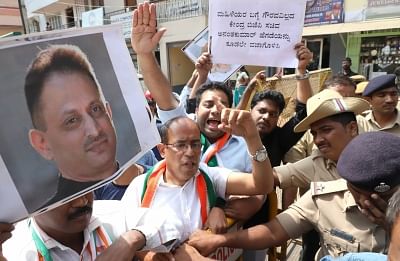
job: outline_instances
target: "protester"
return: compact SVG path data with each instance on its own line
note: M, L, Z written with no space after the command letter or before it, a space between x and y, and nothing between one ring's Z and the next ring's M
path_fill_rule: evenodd
M164 124L161 132L162 142L158 147L165 160L156 165L146 176L141 176L135 179L128 188L122 200L126 207L148 207L155 208L166 207L175 212L185 225L181 233L181 242L185 241L194 230L202 228L206 225L209 209L214 205L216 197L224 198L228 195L253 195L269 193L272 189L271 168L265 149L262 145L261 140L257 134L257 130L249 112L225 108L222 112L220 128L239 136L243 136L246 142L248 151L252 155L253 175L245 173L236 173L229 169L216 167L212 168L200 162L201 145L199 128L193 120L183 116L171 119Z
M17 223L12 237L3 246L4 256L10 260L95 260L132 260L137 250L160 248L164 244L176 239L183 226L178 219L174 220L174 215L166 210L160 210L136 209L130 208L131 212L122 206L119 201L96 201L93 205L93 193L90 192L54 209ZM1 237L9 237L10 226L4 225ZM144 224L148 222L152 224Z
M342 69L341 74L345 76L350 77L358 74L354 72L351 69L352 61L350 57L347 57L342 60Z
M236 107L239 103L242 97L244 91L246 87L250 80L250 78L249 74L246 69L245 66L242 66L237 73L236 84L235 88L233 92L233 106Z
M221 83L209 82L211 83L199 87L198 83L203 83L207 80L207 76L212 64L209 63L205 65L198 62L196 68L198 75L195 83L193 89L200 87L196 94L196 113L195 118L201 132L202 154L201 161L206 163L210 166L222 166L234 170L248 173L252 171L252 166L251 159L246 149L246 145L243 138L223 132L218 126L221 122L221 112L223 108L230 108L232 105L232 94L231 90ZM161 71L153 52L165 31L165 27L157 30L157 26L155 5L146 2L143 4L139 4L133 15L132 45L138 57L144 80L159 108L158 112L161 120L165 122L177 116L187 116L183 103L179 103L172 92L172 88L169 82ZM239 209L235 218L245 219L250 217L259 210L265 199L264 195L243 198ZM210 213L210 220L214 221L209 225L214 232L221 232L226 231L227 225L223 210L215 210ZM220 206L224 206L225 202L219 199Z

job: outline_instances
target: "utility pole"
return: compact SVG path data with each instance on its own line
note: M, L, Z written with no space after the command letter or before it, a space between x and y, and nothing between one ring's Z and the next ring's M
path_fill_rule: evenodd
M24 0L18 0L20 13L21 18L22 22L23 30L24 34L25 34L29 33L28 29L29 29L28 27L26 6L25 5Z

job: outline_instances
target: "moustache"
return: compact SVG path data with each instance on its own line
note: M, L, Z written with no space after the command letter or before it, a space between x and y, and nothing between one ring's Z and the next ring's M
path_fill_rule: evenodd
M92 144L104 139L107 139L107 135L103 132L101 132L95 137L93 137L89 136L86 140L84 144L85 151L86 150L88 150L92 145Z
M83 215L92 213L92 207L87 205L88 206L80 207L82 208L77 208L74 212L68 215L68 220L72 220L79 217Z

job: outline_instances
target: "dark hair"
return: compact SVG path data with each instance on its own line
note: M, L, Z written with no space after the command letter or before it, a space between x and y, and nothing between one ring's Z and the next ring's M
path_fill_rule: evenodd
M352 112L344 112L342 113L341 113L326 117L326 119L328 119L332 121L340 123L344 127L348 124L353 121L357 122L355 114Z
M389 237L390 239L392 231L392 230L395 223L399 216L400 212L400 189L398 189L392 196L389 201L386 213L386 231L388 231Z
M168 143L168 131L171 125L179 120L184 119L186 119L192 121L191 119L185 116L179 116L171 119L160 125L159 125L158 129L161 139L161 143L165 143L164 144ZM198 129L198 125L193 121L193 122L197 127ZM200 132L200 129L199 130Z
M53 45L39 52L29 67L25 79L25 84L24 88L26 101L33 125L36 128L45 130L46 126L44 121L40 115L40 101L45 81L54 73L69 73L73 72L88 76L93 81L97 87L97 89L100 93L102 95L92 67L86 56L77 46L69 45Z
M205 91L212 90L217 90L221 91L226 94L226 95L228 99L229 107L232 107L233 99L232 92L224 83L218 82L212 82L207 84L207 83L202 85L196 92L196 108L198 108L201 101L202 96Z
M245 65L241 66L239 70L242 72L244 72L248 75L246 76L250 76L250 75L245 66L243 66Z
M325 81L322 87L322 89L325 89L339 85L349 86L354 88L355 90L356 86L356 85L354 81L353 81L347 76L341 74L337 74L332 76Z
M352 63L352 59L350 57L346 57L341 61L348 61L346 62Z
M255 94L251 102L251 109L257 105L258 103L259 102L263 100L270 100L274 102L275 102L279 109L279 113L280 113L284 110L285 106L285 101L284 97L280 92L273 90L267 90Z

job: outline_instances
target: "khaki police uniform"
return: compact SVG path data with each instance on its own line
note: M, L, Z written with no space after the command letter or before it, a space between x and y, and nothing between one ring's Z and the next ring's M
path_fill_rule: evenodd
M367 128L371 131L383 131L394 134L394 135L399 136L400 136L400 115L399 110L396 109L397 118L390 124L384 127L381 127L376 121L372 112L372 110L368 112L365 116L365 121L367 125Z
M354 198L347 188L347 182L343 179L326 182L313 182L309 191L295 203L291 205L288 209L277 216L279 222L291 238L296 238L314 228L318 231L321 241L321 246L314 260L318 260L325 255L340 256L350 252L377 252L386 253L387 245L389 241L386 233L383 227L371 222L366 216L362 214L357 205Z
M317 149L312 152L311 156L297 162L293 163L288 163L282 166L274 167L274 170L277 174L280 184L280 188L283 189L291 187L297 187L305 189L309 188L311 182L320 181L330 181L335 180L340 178L336 168L336 164L334 161L324 158L320 151Z
M313 137L310 131L309 129L302 137L285 155L283 160L285 163L288 162L294 163L311 155L313 150L317 150L317 148L314 144L313 139ZM371 127L369 127L364 117L360 115L356 115L357 124L358 126L358 130L359 134L369 131L371 131Z

